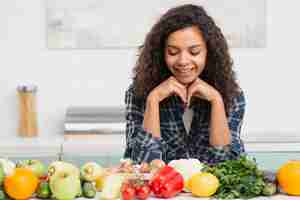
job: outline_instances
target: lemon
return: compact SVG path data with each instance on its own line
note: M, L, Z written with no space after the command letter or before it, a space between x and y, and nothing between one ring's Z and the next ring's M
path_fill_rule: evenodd
M191 192L193 196L200 197L208 197L213 195L217 190L219 186L219 181L217 177L210 173L202 172L201 172L193 175L188 181L188 187Z
M95 181L95 185L96 189L98 192L102 191L104 184L106 176L99 176L101 177L97 177Z

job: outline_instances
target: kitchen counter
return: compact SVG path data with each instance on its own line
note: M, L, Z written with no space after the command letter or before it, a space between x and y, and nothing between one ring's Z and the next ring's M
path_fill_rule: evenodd
M277 195L276 195L268 197L263 197L265 196L253 198L250 200L300 200L300 196L298 197L294 196L290 196L279 194ZM183 193L175 197L171 198L168 199L173 200L213 200L215 199L209 198L204 198L192 197L190 193L188 194L183 194ZM161 200L163 199L152 197L150 197L146 200ZM97 196L93 199L96 200L101 200L100 197L100 193L97 193ZM75 200L89 200L86 198L78 198ZM33 199L36 200L38 199ZM122 199L117 199L120 200Z

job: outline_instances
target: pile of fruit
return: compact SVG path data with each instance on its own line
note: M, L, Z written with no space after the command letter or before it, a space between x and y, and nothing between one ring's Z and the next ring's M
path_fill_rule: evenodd
M252 159L243 156L236 160L229 160L213 166L208 166L195 159L182 159L172 161L166 165L162 160L154 160L150 163L134 164L130 159L122 159L119 165L111 168L105 168L95 162L88 162L79 167L67 162L61 161L57 161L53 162L47 166L39 160L24 160L14 163L7 159L0 159L0 200L9 198L19 200L27 199L31 197L36 197L42 199L73 200L78 197L95 198L97 192L100 192L100 200L112 200L116 199L129 200L146 200L150 195L159 198L170 198L175 196L182 192L191 193L192 196L199 197L209 197L213 196L219 199L250 198L263 195L268 196L275 194L280 190L285 193L292 195L300 195L300 161L289 161L280 168L277 173L267 173L258 169L256 162Z
M96 188L93 182L98 176L102 175L104 169L96 163L92 162L87 163L80 168L80 169L70 163L59 161L52 162L48 167L45 164L38 160L23 160L16 163L16 164L7 159L0 159L0 184L1 188L0 193L0 200L3 200L9 198L19 200L27 199L34 196L43 199L54 198L58 200L71 200L81 196L88 198L94 198L96 194Z

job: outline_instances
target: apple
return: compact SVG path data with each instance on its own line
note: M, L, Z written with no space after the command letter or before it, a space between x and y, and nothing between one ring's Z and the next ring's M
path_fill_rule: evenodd
M49 179L52 175L53 176L58 172L68 172L79 178L80 178L80 172L78 168L72 164L67 162L61 161L54 161L56 162L52 162L48 167L48 173Z
M0 158L0 164L2 165L4 172L5 176L8 176L13 174L16 166L15 163L9 160L4 158Z
M28 159L30 160L24 160L17 163L17 167L20 167L30 169L37 177L41 177L45 175L47 171L47 168L46 167L41 161L37 160L32 160Z
M80 170L81 178L86 181L94 181L98 178L102 176L104 174L104 170L100 165L95 162L88 162L83 165Z
M2 186L5 176L4 170L1 164L0 165L0 186Z
M60 171L51 176L49 181L50 187L50 189L52 193L52 197L58 200L71 200L75 199L77 195L81 192L81 185L79 177L75 175L71 172L64 171Z

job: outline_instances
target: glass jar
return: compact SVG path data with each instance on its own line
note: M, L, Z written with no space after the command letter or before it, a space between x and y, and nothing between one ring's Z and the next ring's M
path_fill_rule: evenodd
M33 85L21 85L17 87L18 96L19 100L19 125L18 132L19 136L26 137L36 137L38 134L37 113L36 106L36 98L37 86Z

